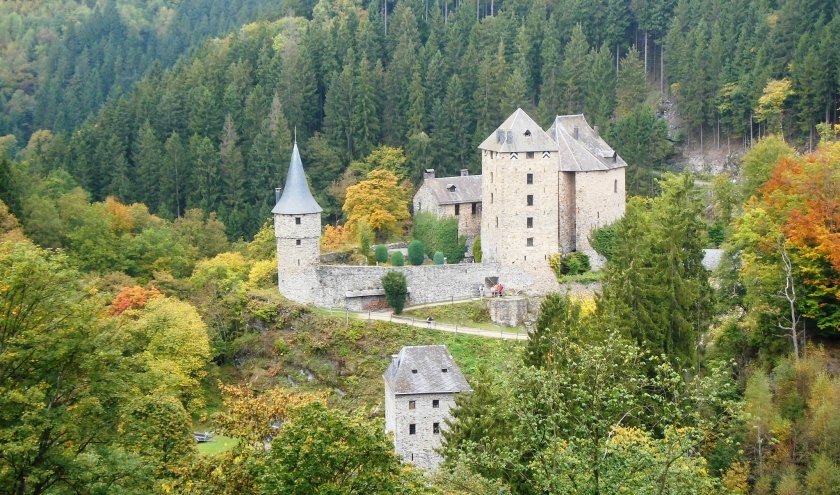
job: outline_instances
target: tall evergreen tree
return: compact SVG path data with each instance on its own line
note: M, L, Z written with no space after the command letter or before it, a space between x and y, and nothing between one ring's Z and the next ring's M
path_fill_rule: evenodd
M639 59L639 54L635 47L631 48L622 60L617 82L617 107L616 112L619 117L627 115L638 105L644 102L647 94L647 87L644 69L644 64Z
M375 85L374 76L368 59L363 56L358 68L354 91L352 123L353 135L353 158L357 159L368 155L380 141L380 130L379 95Z
M135 187L136 200L145 204L154 211L159 207L161 180L161 173L163 168L161 148L160 144L148 119L143 124L138 132L138 137L134 144L132 159L135 165L137 172Z
M160 206L158 211L162 211L176 218L180 218L185 210L188 186L190 183L188 173L188 156L180 137L174 130L164 145L164 154L161 173Z
M189 140L189 159L192 165L193 182L194 186L190 192L190 203L206 211L218 211L220 204L220 162L219 155L214 148L212 141L207 137L201 137L194 133Z
M563 112L571 114L580 113L583 108L585 93L584 93L589 71L587 55L589 51L589 45L582 30L579 25L572 33L572 37L565 49L562 71L563 77Z

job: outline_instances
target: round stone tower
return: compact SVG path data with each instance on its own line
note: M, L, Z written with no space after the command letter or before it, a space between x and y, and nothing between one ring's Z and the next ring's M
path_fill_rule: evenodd
M309 303L313 301L313 292L318 279L315 272L320 260L321 208L311 194L304 171L296 142L293 148L289 170L282 195L272 211L274 218L275 235L277 242L278 280L279 290L283 295L296 302Z

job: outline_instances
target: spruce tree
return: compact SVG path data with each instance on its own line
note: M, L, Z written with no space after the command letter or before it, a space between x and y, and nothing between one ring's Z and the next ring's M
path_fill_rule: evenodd
M587 55L590 47L582 30L579 25L573 32L571 39L565 48L562 70L563 84L563 113L575 114L582 112L585 95L585 89L590 72Z
M376 89L370 64L366 57L363 57L359 65L354 91L352 123L353 135L353 158L357 159L368 155L371 150L380 142L380 133L379 96Z
M132 158L137 171L137 176L135 190L135 200L145 204L154 211L159 207L159 193L161 185L161 172L163 168L161 146L157 139L148 119L143 124L138 132L138 136L134 143Z
M621 61L620 69L617 82L617 107L616 111L618 118L627 115L638 105L644 102L647 95L647 87L644 70L644 64L639 58L639 53L633 46Z

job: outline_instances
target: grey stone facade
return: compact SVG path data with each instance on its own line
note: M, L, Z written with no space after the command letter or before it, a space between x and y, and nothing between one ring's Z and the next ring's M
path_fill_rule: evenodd
M429 471L434 471L443 458L434 451L441 445L442 434L446 431L446 420L451 418L450 410L455 404L455 396L460 393L471 392L469 385L444 345L405 347L398 354L393 356L391 364L383 376L385 396L385 431L392 434L396 453L406 462L410 462Z

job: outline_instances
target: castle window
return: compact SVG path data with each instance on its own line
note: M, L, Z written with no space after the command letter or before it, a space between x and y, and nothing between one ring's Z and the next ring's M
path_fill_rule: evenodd
M301 223L301 218L299 217L295 217L295 224L300 225Z
M533 195L527 195L527 205L529 206L533 206L534 203L534 199Z
M617 193L618 191L618 187L617 180L618 179L614 180L614 193Z
M296 245L299 246L301 245L301 239L296 239Z
M455 216L458 216L460 212L460 206L459 204L455 204L455 213L454 211Z
M491 204L493 204L494 195L495 194L491 193Z
M491 179L491 183L493 183L493 172L490 173Z
M448 372L448 368L443 368L442 367L441 372L446 373Z
M472 203L471 206L471 213L472 215L476 215L477 213L477 203Z
M436 399L432 401L432 407L435 408L439 408L439 400Z
M409 434L412 435L416 434L416 424L410 424L409 427Z
M497 229L499 225L498 218L499 217L496 217L496 225Z
M411 370L412 374L417 374L418 372L418 370L417 369L413 369Z
M434 424L433 422L433 434L440 434L440 423L435 422Z
M534 157L534 152L526 152L526 159L533 159Z
M412 400L410 402L409 400L408 407L410 409L415 409L416 407L416 401Z
M529 184L533 184L533 175L532 173L528 173L526 176L526 183Z
M534 239L531 237L526 239L526 246L529 247L533 247L534 245Z
M533 228L533 217L527 217L526 222L526 227L529 228Z

